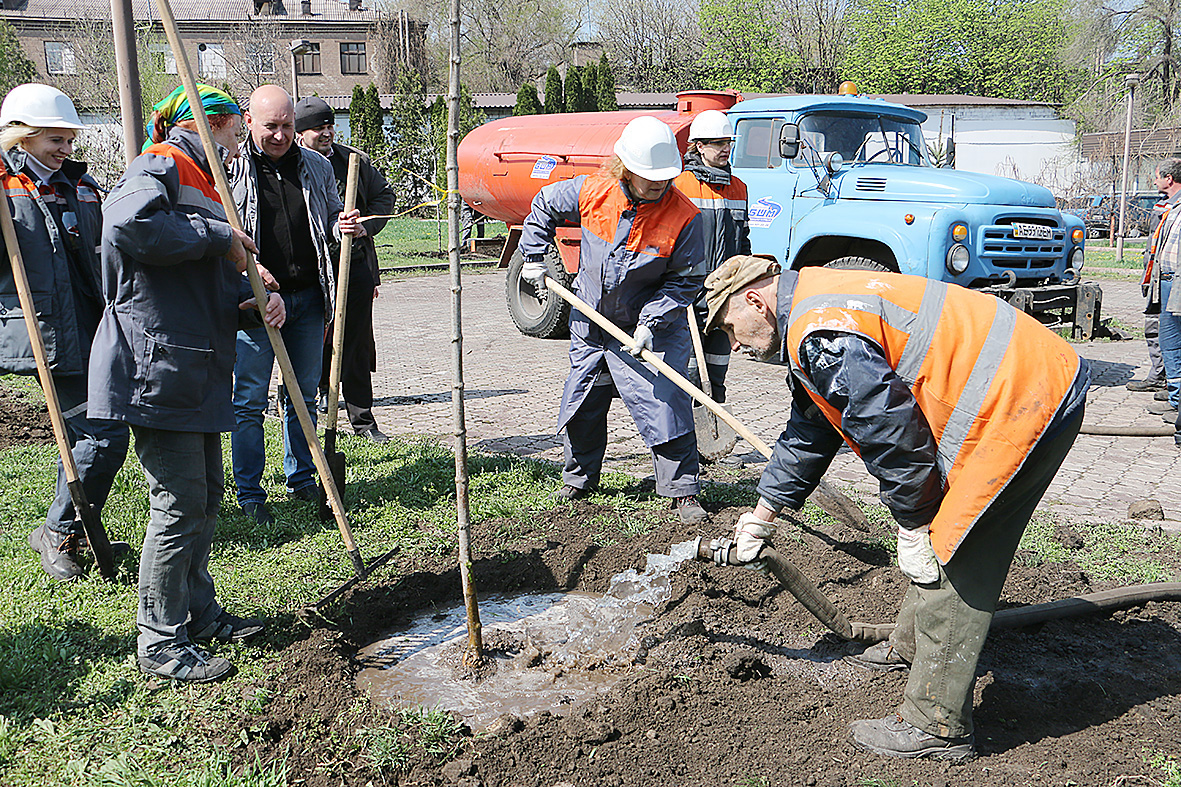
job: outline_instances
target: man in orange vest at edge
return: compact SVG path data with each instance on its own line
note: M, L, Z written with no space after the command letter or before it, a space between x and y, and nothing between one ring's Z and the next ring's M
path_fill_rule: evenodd
M954 285L901 274L817 268L781 272L777 263L763 258L734 256L706 279L707 330L724 329L734 351L787 363L792 401L790 418L758 485L759 504L739 519L735 529L738 559L755 565L781 509L799 510L845 441L880 482L880 497L898 523L898 565L910 582L891 638L847 659L866 669L911 670L901 706L883 719L853 721L849 730L854 745L885 756L964 760L974 753L972 702L976 665L1011 561L1030 517L1072 445L1081 424L1089 378L1087 366L1066 341L999 299Z

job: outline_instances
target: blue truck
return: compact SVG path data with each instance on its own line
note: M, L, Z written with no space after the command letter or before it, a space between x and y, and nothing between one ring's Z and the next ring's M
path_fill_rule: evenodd
M592 113L514 117L484 125L466 137L460 149L460 192L476 210L507 222L510 229L500 264L507 268L506 295L511 316L520 330L534 336L561 336L565 329L567 308L520 279L521 256L515 248L529 199L546 183L594 170L610 153L610 147L626 123L640 114L653 114L670 124L684 150L691 118L704 109L723 108L732 119L736 137L731 156L732 171L747 184L752 252L772 256L787 268L872 262L886 269L954 283L995 294L1055 329L1068 329L1074 338L1090 339L1100 327L1101 289L1081 280L1086 232L1081 218L1060 212L1049 189L1017 180L934 166L919 126L927 116L914 108L854 94L781 96L735 101L733 94L701 92L679 94L677 111ZM552 275L568 277L577 267L579 229L559 230L550 265Z

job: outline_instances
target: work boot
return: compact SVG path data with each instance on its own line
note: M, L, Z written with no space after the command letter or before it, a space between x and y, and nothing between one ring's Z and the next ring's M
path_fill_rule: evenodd
M355 433L358 437L362 437L374 443L381 444L388 443L390 440L389 436L382 432L378 426L374 425L360 432Z
M1156 401L1166 401L1170 398L1167 389L1162 389L1157 391L1153 395L1153 399Z
M328 396L326 391L320 391L317 398L317 412L321 414L328 414Z
M273 516L266 506L264 502L248 502L241 504L242 511L255 520L258 525L265 527L269 527L273 525L275 521Z
M553 497L556 502L567 502L583 498L593 493L596 489L595 487L581 488L575 487L569 484L565 484L559 490L554 493Z
M1178 419L1178 409L1174 409L1170 411L1162 414L1162 420L1167 424L1175 424Z
M30 547L40 554L42 569L52 577L60 581L72 580L82 575L84 571L77 561L77 557L80 550L81 540L77 534L71 533L63 535L46 527L42 524L30 532L27 539Z
M208 642L216 640L223 642L240 642L249 640L264 632L266 627L265 621L258 619L245 619L223 610L221 614L211 623L199 632L189 635L194 642Z
M1166 390L1166 383L1163 379L1155 378L1148 378L1141 380L1131 380L1126 385L1127 390L1135 392L1153 392Z
M1171 413L1176 415L1177 411L1177 408L1173 406L1167 401L1154 401L1148 404L1146 408L1147 412L1154 414L1162 414Z
M311 484L300 488L286 491L288 499L306 502L318 502L320 498L320 494L319 487L315 484Z
M895 648L887 641L883 641L867 648L860 654L845 655L844 660L856 666L869 670L889 672L910 669L910 663L901 657Z
M974 739L972 735L956 738L939 737L926 732L905 721L896 713L882 719L853 721L849 729L852 742L861 749L889 757L912 758L928 757L932 759L964 761L974 755Z
M138 656L138 665L141 671L148 674L184 682L201 683L217 681L232 675L237 671L229 661L200 650L189 642L170 644L145 656Z
M695 494L683 497L675 498L672 505L676 509L681 522L687 525L698 525L706 523L709 519L708 514L697 500Z

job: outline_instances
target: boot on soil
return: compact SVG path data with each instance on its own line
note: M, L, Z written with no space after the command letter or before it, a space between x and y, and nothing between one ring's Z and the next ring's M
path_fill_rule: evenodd
M266 622L260 619L246 619L223 610L221 614L207 626L197 633L189 633L192 640L200 643L216 641L225 642L242 642L255 638L266 630Z
M42 524L28 534L28 545L41 556L41 568L52 577L60 581L68 581L81 576L85 572L78 559L82 546L82 540L76 533L61 534L49 529Z
M883 641L869 647L859 654L845 655L844 660L856 666L866 669L885 672L909 670L911 664L902 657L888 641Z
M974 756L974 736L970 735L957 738L948 738L932 735L910 724L896 713L882 719L854 721L849 728L851 741L859 748L880 755L899 758L928 758L937 760L964 761Z
M698 501L695 495L675 498L673 502L673 507L675 508L682 523L688 525L700 525L709 521L709 517L707 513Z
M572 501L584 498L596 491L596 487L578 488L566 483L559 490L554 493L553 497L554 501L559 503Z
M138 666L143 673L183 682L198 683L214 682L232 676L237 670L227 659L214 656L199 649L189 642L175 642L146 655L138 656Z

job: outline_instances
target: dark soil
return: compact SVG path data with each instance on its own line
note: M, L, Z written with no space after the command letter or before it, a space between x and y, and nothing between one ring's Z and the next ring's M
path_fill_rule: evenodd
M461 733L445 756L415 749L401 768L376 771L358 729L393 725L391 712L371 706L354 688L355 652L425 608L462 598L455 556L399 558L394 584L360 589L327 616L338 624L318 628L280 653L265 695L273 697L262 714L245 715L225 739L234 744L245 732L251 744L235 749L241 765L285 757L294 783L313 785L463 785L470 787L664 786L769 787L773 785L1111 785L1160 783L1150 758L1181 754L1181 605L1159 601L1108 616L1065 620L992 634L982 654L974 700L978 756L965 764L894 760L860 752L845 739L850 721L889 715L899 703L907 676L862 672L840 658L861 649L830 634L771 579L752 571L690 561L674 573L671 597L636 634L641 645L631 665L611 691L561 715L545 713L522 720L504 718L482 734ZM610 509L579 502L525 524L494 521L476 527L474 577L484 593L563 589L604 592L611 576L627 568L643 568L646 555L697 535L663 512L645 514L655 526L648 534L597 547L591 537ZM821 530L782 528L779 547L852 620L890 623L906 586L889 555L836 523ZM1111 588L1069 564L1031 566L1029 555L1019 555L1005 588L1001 606L1042 602ZM730 508L713 515L721 533L742 511ZM1181 565L1168 549L1152 558ZM257 688L230 685L220 690L249 693Z
M19 392L0 385L0 412L4 413L0 421L0 449L22 444L48 444L54 441L52 427L46 407L42 404L32 404Z

